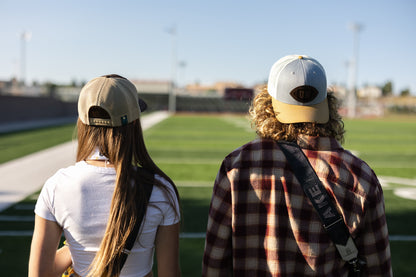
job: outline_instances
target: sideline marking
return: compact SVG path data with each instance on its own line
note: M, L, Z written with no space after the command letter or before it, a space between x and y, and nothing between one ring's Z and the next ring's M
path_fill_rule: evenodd
M31 236L33 235L33 231L29 230L18 230L20 231L14 230L9 230L7 231L0 231L0 237L22 237ZM191 239L197 238L195 239L205 238L205 233L201 233L180 233L180 238Z
M234 126L242 129L247 132L252 132L254 133L255 131L256 130L251 127L251 123L248 117L249 116L247 116L243 118L237 117L221 117L222 120L227 123L234 125Z
M0 222L34 222L35 218L35 216L18 216L0 215Z
M196 182L188 181L177 181L175 182L177 187L202 187L213 188L214 181L210 182L203 182L194 181Z
M22 237L31 236L33 235L33 231L17 231L12 230L8 231L0 231L0 237ZM390 235L389 238L390 241L408 241L412 242L416 241L416 235ZM206 233L202 232L198 232L192 233L180 233L180 238L187 239L204 239L206 235Z
M390 235L389 238L390 241L416 241L416 236L412 235Z
M190 239L194 239L197 238L195 239L205 238L206 234L207 233L198 232L200 233L180 233L180 238Z

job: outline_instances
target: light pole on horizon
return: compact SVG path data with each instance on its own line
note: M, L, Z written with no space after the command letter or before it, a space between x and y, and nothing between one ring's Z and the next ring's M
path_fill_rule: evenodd
M357 23L353 23L349 26L353 33L353 57L349 64L350 66L350 73L348 91L347 105L348 105L347 113L348 117L352 118L356 117L356 108L357 102L356 87L357 79L358 61L359 45L359 41L358 37L359 33L363 28L363 25Z
M171 35L171 81L169 91L168 109L170 113L175 113L176 111L176 100L175 89L177 60L176 45L177 44L176 39L176 26L174 26L166 31Z
M30 40L31 36L31 33L26 31L23 31L20 35L21 52L20 63L20 82L21 82L23 86L25 86L26 78L26 42Z
M186 89L184 82L185 82L185 68L187 64L185 61L181 61L177 63L179 64L178 65L181 70L181 73L179 77L178 77L178 87L182 87L183 88L179 90L183 93ZM181 83L182 81L182 85L180 83Z

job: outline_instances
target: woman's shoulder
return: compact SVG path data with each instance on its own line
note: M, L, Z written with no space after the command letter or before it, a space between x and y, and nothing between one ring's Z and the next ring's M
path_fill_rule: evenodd
M79 170L76 163L75 165L71 165L67 167L61 168L58 170L51 176L47 179L46 184L51 183L57 183L61 182L63 178L67 178L67 177L72 175L76 175L77 171L79 171Z
M155 185L152 190L158 194L159 194L162 192L167 192L172 195L176 194L175 193L174 185L169 181L162 176L155 174L155 180L157 185Z
M58 186L61 187L67 184L82 183L96 180L103 175L115 175L115 171L114 168L104 168L92 166L83 161L81 161L67 167L57 170L53 175L49 177L45 183L45 186L52 187Z
M156 180L150 200L150 202L157 203L157 205L160 209L166 216L166 221L161 225L169 225L177 222L180 218L180 209L179 200L175 186L168 180L162 176L155 174L155 180Z
M166 179L162 176L158 174L155 174L154 176L156 181L160 182L161 183L165 186L169 187L173 187L173 185Z

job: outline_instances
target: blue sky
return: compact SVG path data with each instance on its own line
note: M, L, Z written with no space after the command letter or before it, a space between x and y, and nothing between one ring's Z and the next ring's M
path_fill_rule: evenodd
M31 38L26 43L26 81L68 83L73 80L84 81L103 74L115 73L134 79L169 80L172 75L172 38L176 39L176 61L183 65L176 67L175 77L180 84L198 82L202 84L211 84L217 81L234 81L249 86L266 80L271 66L277 59L288 54L306 54L319 60L326 70L329 84L348 84L347 64L353 56L353 32L348 26L355 22L364 26L358 36L359 46L357 84L381 85L391 79L397 92L408 87L416 96L416 18L416 0L399 0L299 1L262 0L252 1L213 0L207 1L165 0L131 0L109 1L105 0L41 1L0 0L0 80L21 75L21 32L31 32ZM171 35L168 30L175 26L176 36Z

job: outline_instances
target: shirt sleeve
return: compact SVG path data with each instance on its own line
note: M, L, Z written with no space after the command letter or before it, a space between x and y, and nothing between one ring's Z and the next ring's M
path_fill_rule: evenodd
M42 189L35 206L35 214L47 220L56 222L57 221L54 214L54 193L55 189L54 183L52 178L51 178L46 181L46 182Z
M180 211L178 198L173 188L172 184L160 176L155 174L155 178L161 182L165 187L167 191L164 191L165 197L167 200L160 204L162 206L163 212L163 219L160 225L165 226L173 225L174 224L178 223L180 220Z
M231 187L224 164L223 162L215 180L209 212L205 245L203 260L202 276L232 276L232 262L231 221L232 218L231 213L232 209L231 198Z
M376 177L374 175L373 186L374 189L369 196L368 201L367 211L364 218L365 226L362 235L359 235L356 242L359 253L359 255L364 257L367 264L365 268L366 272L366 276L392 276L391 257L388 235L388 231L385 213L384 199L382 189Z

